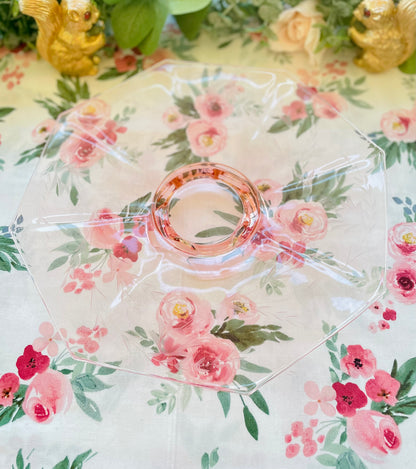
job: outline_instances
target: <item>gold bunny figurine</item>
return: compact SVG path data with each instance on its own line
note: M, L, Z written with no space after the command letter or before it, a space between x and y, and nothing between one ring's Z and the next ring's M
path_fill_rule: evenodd
M409 58L416 47L416 0L401 0L397 7L392 0L363 0L354 11L354 18L363 24L366 28L365 32L360 32L353 26L349 28L349 34L354 43L363 49L361 55L354 60L355 64L371 72L381 72L399 65Z
M39 31L37 39L37 48L40 55L62 73L75 76L93 75L98 72L97 64L101 60L93 54L105 45L105 35L101 32L96 35L89 35L88 33L97 21L99 17L99 12L96 6L89 0L62 0L60 4L55 0L19 0L20 9L23 13L35 18Z

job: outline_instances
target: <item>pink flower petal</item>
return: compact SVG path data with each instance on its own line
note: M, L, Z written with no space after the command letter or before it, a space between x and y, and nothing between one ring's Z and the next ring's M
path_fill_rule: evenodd
M336 410L334 406L333 405L326 402L321 402L320 404L322 412L326 415L331 417L336 415Z
M39 331L41 334L42 335L48 338L52 337L53 333L54 333L54 329L53 325L49 322L42 322L39 327Z
M57 343L53 341L51 341L48 346L47 348L47 352L50 357L55 357L58 353L59 349Z
M38 337L40 338L35 339L32 345L34 350L38 352L40 352L44 350L47 346L49 342L47 338L43 337Z
M331 401L336 399L336 393L334 389L330 386L324 386L322 389L320 396L320 400L323 401Z
M316 400L320 399L320 393L318 385L315 382L311 381L307 381L304 385L304 390L307 396L311 399Z
M317 412L318 408L318 403L315 401L311 401L306 404L304 408L304 412L308 415L313 415Z

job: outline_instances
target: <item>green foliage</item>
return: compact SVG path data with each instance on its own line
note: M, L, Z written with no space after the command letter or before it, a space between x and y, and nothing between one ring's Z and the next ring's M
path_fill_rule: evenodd
M406 222L416 222L416 204L414 204L411 198L407 196L403 201L401 198L397 197L393 197L393 201L398 205L402 205L403 213Z
M34 49L37 32L37 27L34 19L20 13L17 0L0 1L0 47L4 46L9 49L16 49L20 44L25 44Z
M26 267L22 264L20 260L17 256L18 252L13 240L7 233L8 228L4 226L0 228L0 232L6 235L0 234L0 271L5 271L10 272L12 268L20 271L22 270L26 270ZM20 226L15 227L16 232L22 231ZM19 217L20 223L23 222L23 218Z
M10 422L13 422L25 415L24 410L23 412L22 406L25 396L26 391L28 387L27 385L21 384L18 390L14 395L12 405L5 407L0 405L0 426L4 426Z
M219 461L218 448L213 449L210 454L206 453L205 452L201 458L201 469L210 469L215 466L218 462Z
M408 164L416 169L416 142L400 142L392 141L387 138L382 131L378 131L367 134L371 138L375 144L382 148L385 152L386 156L386 168L388 169L397 163L401 163L401 157L407 155Z

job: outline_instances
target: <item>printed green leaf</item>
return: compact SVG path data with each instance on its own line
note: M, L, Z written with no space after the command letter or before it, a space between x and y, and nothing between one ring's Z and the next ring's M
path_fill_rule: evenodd
M126 74L126 72L120 72L114 67L112 67L105 72L98 76L97 79L102 81L115 78Z
M72 380L70 384L77 383L84 392L96 392L113 387L106 384L99 379L93 375L87 373L83 373L78 376L73 380Z
M269 415L269 409L267 404L263 396L260 392L261 391L255 391L255 392L251 394L248 396L259 409L266 414Z
M76 401L78 405L85 414L97 421L101 421L102 419L99 409L96 403L92 400L86 397L84 393L74 390L74 394Z
M0 108L0 122L3 120L1 119L5 117L9 114L15 110L15 108L9 107L4 107Z
M240 369L244 371L255 373L270 373L273 371L269 369L268 368L251 363L244 359L240 359Z
M230 393L229 392L219 391L218 393L217 391L217 396L221 404L224 414L226 418L230 409L231 399Z
M244 420L246 428L251 436L256 440L258 440L258 426L256 420L253 415L249 409L246 405L244 405L243 410Z
M366 469L366 466L354 451L349 449L341 454L339 456L336 462L336 469Z
M304 119L302 119L299 126L296 134L296 138L300 137L300 136L312 127L313 121L311 116L309 116Z
M416 356L406 361L397 371L396 378L401 384L400 388L398 392L397 397L399 399L407 395L412 388L416 381Z
M77 190L76 186L72 186L70 192L70 199L72 203L74 206L77 205L77 204L79 200L79 196L78 189Z
M103 366L103 367L98 368L97 375L108 375L112 374L118 370L115 368L111 368ZM121 364L121 361L116 361L112 362L106 362L109 364L107 365L118 366Z
M32 161L32 160L40 157L42 152L45 145L45 143L41 143L35 147L28 149L21 153L21 157L15 164L15 166Z
M330 352L329 353L331 362L334 367L335 368L339 370L340 370L340 364L338 359L334 353Z
M175 104L178 108L181 114L189 116L193 118L199 118L199 115L194 106L194 102L192 97L191 96L187 96L181 97L174 96L174 100ZM175 142L178 143L180 142Z
M209 459L210 468L214 467L218 462L219 461L218 448L215 448L215 449L211 451Z
M317 461L324 466L331 467L335 467L337 463L337 458L330 454L326 453L322 454L321 454L316 457Z
M48 268L48 271L50 271L60 267L66 263L69 257L67 256L63 256L56 259L52 262Z
M278 119L269 129L268 132L271 133L279 133L287 130L290 129L291 126L285 121L279 118Z
M82 469L83 465L84 462L91 456L92 452L91 448L90 450L80 454L75 458L70 467L70 469Z
M52 469L70 469L70 463L68 457L65 457L62 461L58 462Z
M234 231L234 229L226 226L221 226L219 227L211 228L201 231L196 234L195 233L195 237L202 238L206 238L214 236L224 236L232 234Z
M239 223L240 219L240 217L235 215L229 214L218 210L214 210L214 213L218 215L226 221L234 225L236 225Z
M210 469L209 461L209 457L208 453L204 453L201 459L201 468L204 469Z

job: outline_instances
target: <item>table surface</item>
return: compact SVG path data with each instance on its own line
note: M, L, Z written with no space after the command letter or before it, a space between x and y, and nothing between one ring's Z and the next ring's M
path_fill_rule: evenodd
M102 60L99 76L79 79L91 97L164 58L175 58L213 63L286 69L305 84L321 91L342 90L346 105L344 115L387 150L389 247L387 289L384 298L329 341L262 388L260 394L242 398L234 394L220 400L213 390L187 392L182 385L110 370L96 376L95 389L87 389L83 406L75 399L56 409L56 416L42 424L21 409L24 393L32 378L22 379L12 405L0 407L0 467L5 468L108 468L266 468L333 467L338 468L413 467L415 458L416 416L416 349L413 334L416 330L415 311L416 257L413 253L416 230L416 206L412 203L416 170L416 76L404 74L397 69L371 76L353 64L351 54L340 56L325 55L320 66L311 67L303 54L273 54L254 39L244 46L239 38L225 47L203 35L193 43L186 42L173 27L164 32L162 47L152 57L144 58L132 51L119 52ZM39 123L56 117L56 110L79 98L69 82L33 53L0 51L0 226L11 223L37 161L36 148L42 139L35 130ZM56 338L49 317L29 275L22 269L5 228L0 239L1 298L0 359L0 400L12 383L9 373L18 374L17 361L26 347L35 343L44 356L55 357L65 351L62 341ZM69 382L71 373L90 372L69 358L63 376Z

